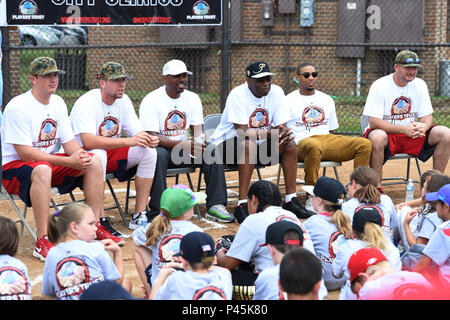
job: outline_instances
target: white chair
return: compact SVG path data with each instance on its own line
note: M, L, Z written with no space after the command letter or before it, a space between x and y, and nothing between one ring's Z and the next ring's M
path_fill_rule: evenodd
M404 153L400 153L392 156L387 160L394 160L407 159L406 177L396 176L398 177L383 177L381 181L396 181L394 182L382 182L382 186L389 185L402 184L406 184L410 178L410 173L411 159L415 159L416 164L419 175L420 178L422 176L419 160L417 157ZM360 118L360 125L362 133L365 133L364 129L368 127L368 116L362 115ZM418 183L420 182L414 179L414 182Z

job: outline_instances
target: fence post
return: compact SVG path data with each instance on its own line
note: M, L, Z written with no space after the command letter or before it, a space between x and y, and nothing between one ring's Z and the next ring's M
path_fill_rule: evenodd
M231 34L230 25L230 10L231 0L223 0L222 5L223 5L222 34L222 55L221 86L220 109L222 113L225 107L226 99L230 90L230 79L231 81L230 72L230 52L231 54L230 45L230 32Z
M2 96L0 107L3 112L3 105L6 105L6 102L9 102L10 98L10 77L8 76L10 68L10 61L9 57L10 53L9 46L9 36L8 27L0 27L1 35L1 43L0 41L2 59L1 60L1 74L3 82L3 87L1 92Z

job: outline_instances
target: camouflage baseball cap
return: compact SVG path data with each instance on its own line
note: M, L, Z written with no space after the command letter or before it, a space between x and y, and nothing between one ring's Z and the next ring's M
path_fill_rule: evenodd
M57 73L61 74L65 74L66 72L57 68L57 66L56 62L53 58L49 57L39 57L35 59L30 63L30 74L34 76L40 75L44 75L57 72Z
M103 79L108 80L124 78L127 79L131 79L132 77L127 75L122 64L115 62L107 62L103 64L102 65L98 74L97 75L97 79Z
M415 52L408 50L404 50L400 52L396 56L395 60L395 64L401 65L405 67L410 67L414 66L418 67L422 67L423 66L419 63L421 62L418 56Z

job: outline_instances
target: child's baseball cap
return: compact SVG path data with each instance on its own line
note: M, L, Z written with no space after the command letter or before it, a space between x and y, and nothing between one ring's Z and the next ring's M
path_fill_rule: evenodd
M165 210L169 212L171 218L178 218L190 209L196 204L203 202L207 197L205 193L201 192L193 192L188 186L181 184L177 184L179 185L174 185L166 189L162 194L160 202L160 208Z
M352 282L357 278L359 274L365 272L367 268L378 263L382 261L387 261L387 259L383 253L379 249L372 247L368 248L363 248L353 253L350 258L348 264L348 269L350 273L350 282Z
M79 300L139 300L134 297L119 284L117 282L110 280L105 280L98 283L91 284L81 295Z
M377 224L381 227L383 224L383 214L381 210L378 206L374 205L361 205L355 209L354 216L353 214L352 228L357 231L363 233L364 231L364 227L367 222L372 222Z
M276 222L269 225L266 231L266 238L265 243L260 245L260 247L265 246L269 244L274 245L296 245L303 246L303 231L298 224L288 221L284 220L282 221ZM285 234L289 231L293 231L298 233L300 239L294 240L285 240Z
M429 201L435 201L440 200L450 206L450 184L447 184L443 186L436 192L427 193L425 196L426 200Z
M214 259L215 253L215 244L213 239L208 233L195 231L184 235L180 242L180 249L179 253L174 254L174 256L180 256L191 263L210 262Z
M324 176L319 177L314 186L310 185L302 186L302 189L311 195L313 195L335 204L339 204L343 203L344 197L345 199L346 190L342 183L335 179Z

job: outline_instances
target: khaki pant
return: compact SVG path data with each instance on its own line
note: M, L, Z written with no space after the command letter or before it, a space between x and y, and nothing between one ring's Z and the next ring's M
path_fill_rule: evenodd
M372 144L370 140L360 137L354 137L330 134L324 135L315 135L304 139L299 142L297 146L297 153L298 161L304 162L305 182L306 185L314 185L318 178L321 161L335 161L342 162L354 159L354 168L361 166L369 166L370 157L372 149Z

